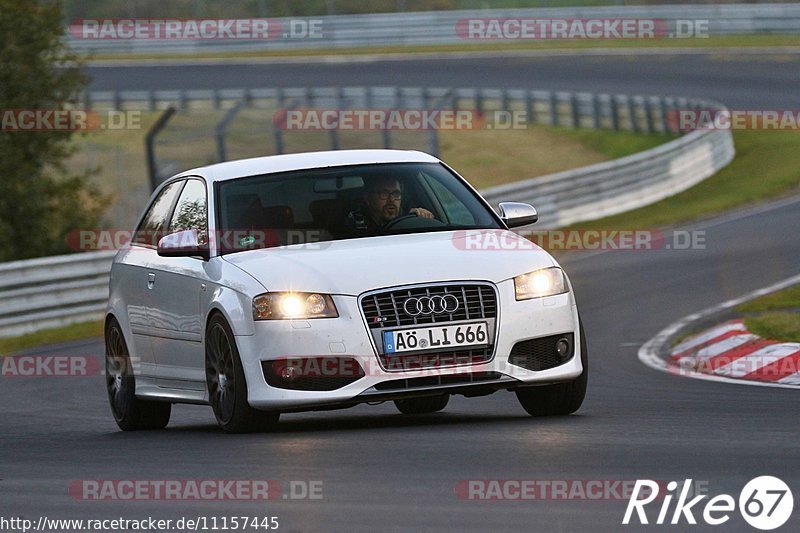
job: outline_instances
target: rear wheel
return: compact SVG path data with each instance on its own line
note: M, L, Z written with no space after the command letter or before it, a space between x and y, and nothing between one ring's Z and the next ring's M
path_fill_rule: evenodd
M449 394L441 394L443 395L397 400L394 401L395 405L400 412L404 414L424 414L436 412L443 410L449 402Z
M571 381L544 386L524 388L516 390L517 398L524 409L532 416L555 416L572 414L581 407L586 393L588 378L588 362L586 342L583 327L581 322L580 327L580 347L583 370L580 376Z
M117 425L124 431L162 429L166 427L169 421L171 413L171 403L154 401L147 401L139 399L135 396L135 378L127 346L120 326L116 319L110 319L105 329L105 343L106 385L111 409Z
M206 361L206 379L210 403L218 423L223 430L230 433L241 433L267 430L276 425L280 414L257 410L251 407L247 400L247 386L241 361L232 332L227 322L219 315L212 317L207 328L205 353Z

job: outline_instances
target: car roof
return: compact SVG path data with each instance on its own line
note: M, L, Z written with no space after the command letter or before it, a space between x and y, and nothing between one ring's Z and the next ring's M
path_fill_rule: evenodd
M366 164L415 162L420 163L438 163L438 159L428 154L418 151L394 150L336 150L278 155L237 160L196 168L182 172L179 176L199 175L213 182L248 176L308 169Z

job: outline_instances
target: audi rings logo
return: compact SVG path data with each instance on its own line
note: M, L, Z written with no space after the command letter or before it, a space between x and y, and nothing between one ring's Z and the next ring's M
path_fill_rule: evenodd
M459 307L459 302L455 295L449 294L441 295L419 297L413 297L404 301L403 308L406 314L412 317L423 316L446 313L450 314L455 312Z

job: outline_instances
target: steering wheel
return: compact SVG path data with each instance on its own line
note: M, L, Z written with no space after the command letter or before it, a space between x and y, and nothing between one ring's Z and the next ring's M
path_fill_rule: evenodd
M394 227L403 221L418 217L416 214L406 214L408 215L403 215L390 220L384 224L381 230L383 231L388 230Z

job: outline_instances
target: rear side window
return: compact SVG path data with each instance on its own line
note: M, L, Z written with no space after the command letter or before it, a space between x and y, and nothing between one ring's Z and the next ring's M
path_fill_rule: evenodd
M179 181L165 187L151 205L137 230L136 243L156 246L159 239L165 235L169 222L168 218L171 212L175 199L185 182Z

